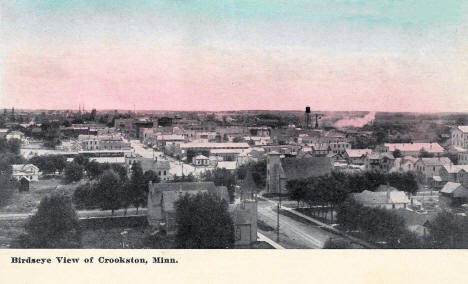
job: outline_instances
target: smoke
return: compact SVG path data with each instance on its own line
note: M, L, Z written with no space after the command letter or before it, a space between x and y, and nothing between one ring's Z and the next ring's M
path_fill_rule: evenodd
M341 119L334 124L335 127L355 127L359 128L371 122L375 119L375 112L371 112L369 113L363 117L346 117Z

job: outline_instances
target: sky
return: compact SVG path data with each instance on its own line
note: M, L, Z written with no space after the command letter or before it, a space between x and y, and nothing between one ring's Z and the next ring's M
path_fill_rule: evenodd
M88 109L187 110L242 110L251 109L298 110L310 105L313 110L331 111L336 110L443 112L468 111L468 0L219 0L10 0L0 2L0 107L39 109L77 109L81 103Z

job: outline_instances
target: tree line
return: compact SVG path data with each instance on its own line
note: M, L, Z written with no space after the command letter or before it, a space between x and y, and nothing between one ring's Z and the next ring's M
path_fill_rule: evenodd
M137 163L132 165L130 178L128 178L126 173L120 173L111 168L104 170L94 181L77 187L73 194L73 202L78 209L94 209L111 210L113 215L114 210L121 209L127 210L131 205L138 209L145 206L147 202L148 188L149 182L156 183L160 181L158 175L151 170L144 172L139 164Z
M0 207L6 205L13 194L14 190L18 188L18 183L13 179L12 172L12 165L17 164L23 163L23 159L20 153L20 141L16 139L7 140L4 138L0 138Z
M299 206L301 202L308 205L311 209L313 207L318 209L313 211L313 215L326 218L327 214L334 211L335 208L347 199L350 193L358 193L365 190L374 191L382 184L387 184L405 192L413 193L417 191L418 185L415 176L411 173L392 173L388 174L368 172L356 174L350 174L334 172L328 175L317 177L311 177L303 179L289 180L286 185L291 199L297 201ZM331 214L331 220L333 223L333 214Z

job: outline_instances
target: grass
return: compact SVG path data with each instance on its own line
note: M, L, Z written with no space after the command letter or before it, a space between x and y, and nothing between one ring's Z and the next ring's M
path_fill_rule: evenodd
M24 227L24 220L6 221L2 220L1 222L0 220L0 248L7 248L14 247L13 243L17 240L19 236L25 232Z
M55 191L59 190L63 191L66 195L71 195L73 191L77 186L78 184L75 183L71 184L63 184L60 179L52 178L54 179L43 179L30 183L30 188L29 192L20 192L16 189L13 193L6 204L0 209L0 213L29 213L36 209L42 199L42 198Z

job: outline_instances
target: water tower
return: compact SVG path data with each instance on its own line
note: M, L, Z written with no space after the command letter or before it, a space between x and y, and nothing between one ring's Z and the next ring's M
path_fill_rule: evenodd
M310 114L311 116L310 106L306 106L305 111L305 128L310 128L311 124L311 119Z

